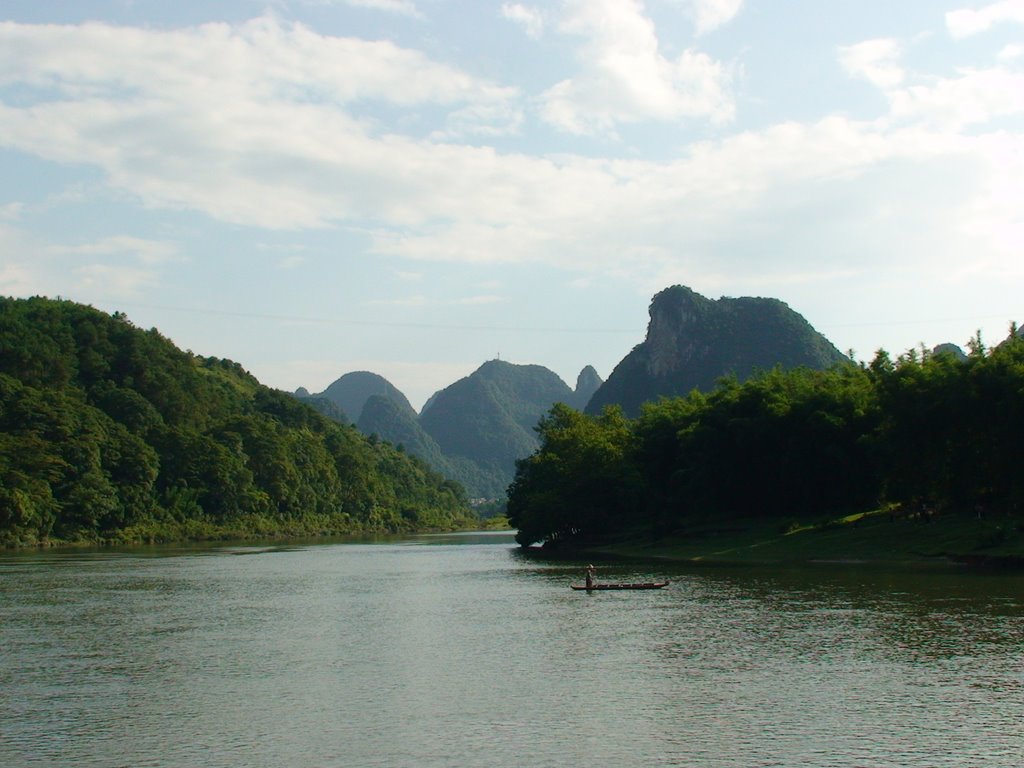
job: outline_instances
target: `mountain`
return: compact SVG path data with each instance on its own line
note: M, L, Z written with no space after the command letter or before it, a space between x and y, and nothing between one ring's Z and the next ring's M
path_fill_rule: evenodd
M480 366L474 373L433 394L418 417L405 397L384 379L371 373L345 374L320 395L312 396L304 390L296 391L296 397L305 392L309 403L323 410L324 403L360 412L356 425L363 434L374 435L425 461L432 469L462 484L471 496L478 498L502 498L513 475L516 460L531 454L538 444L534 428L555 402L563 402L581 411L602 381L591 365L581 370L574 390L549 369L536 365L516 365L494 359Z
M20 300L0 298L0 546L63 541L126 541L320 534L452 528L467 524L471 517L463 490L415 458L323 416L300 400L265 386L231 360L199 357L179 349L157 331L136 329L120 312L111 316L77 303L39 298Z
M600 388L603 382L597 372L592 366L589 365L583 368L577 378L576 388L570 400L566 403L580 411L584 410L595 392Z
M521 455L520 448L537 444L532 432L540 416L556 402L567 402L575 394L555 373L540 365L517 365L498 360L492 360L485 363L473 373L437 393L430 408L422 415L421 422L446 453L453 455L474 456L482 451L489 455L507 448L506 455Z
M741 382L758 371L780 366L785 369L800 367L825 369L846 359L829 341L782 301L768 298L725 298L710 300L683 286L677 285L664 290L654 296L650 305L650 320L645 341L635 347L617 366L589 401L585 411L596 415L607 404L620 404L628 415L638 415L641 404L658 398L685 395L694 389L709 390L721 376L734 374Z
M962 348L955 344L947 342L935 346L932 350L932 355L947 354L951 355L960 362L967 360L967 355L963 352Z
M539 445L534 427L555 402L570 403L577 395L555 373L540 365L516 365L496 359L483 364L477 371L435 394L430 405L420 417L421 426L434 439L446 456L471 462L482 471L484 486L468 486L469 493L491 498L503 495L514 473L515 461L529 455Z
M415 417L415 411L404 394L396 388L385 378L375 373L364 371L358 371L345 374L328 386L323 392L316 395L310 395L303 387L294 394L298 397L319 398L332 402L343 412L352 423L359 424L364 406L368 399L376 395L383 396L391 400L403 411Z
M307 393L303 397L298 391L294 394L308 405L326 417L341 424L350 424L350 421L346 413L333 401L323 397L310 395Z

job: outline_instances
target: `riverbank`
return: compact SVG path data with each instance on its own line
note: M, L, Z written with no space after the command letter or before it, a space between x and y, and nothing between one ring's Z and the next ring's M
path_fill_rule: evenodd
M611 540L545 549L552 556L632 558L697 563L777 564L816 563L939 564L1002 567L1024 569L1024 534L1012 519L979 517L972 515L904 516L885 510L876 511L812 523L790 522L783 527L754 520L728 521L724 524L694 526L660 539L636 533Z

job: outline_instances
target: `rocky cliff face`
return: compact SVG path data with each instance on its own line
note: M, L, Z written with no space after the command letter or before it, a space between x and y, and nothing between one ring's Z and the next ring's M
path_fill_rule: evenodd
M707 358L712 352L713 340L700 330L712 310L710 301L686 288L679 287L662 292L655 297L650 308L650 320L647 337L647 353L646 368L650 375L656 377L669 376L681 370L693 361Z
M638 414L641 404L660 397L685 395L694 389L709 390L721 376L733 374L742 381L761 369L800 367L825 368L846 359L831 343L809 325L804 318L777 299L746 298L710 300L683 286L674 286L659 293L652 299L647 337L624 358L590 400L586 412L597 413L607 404L620 404L629 416Z

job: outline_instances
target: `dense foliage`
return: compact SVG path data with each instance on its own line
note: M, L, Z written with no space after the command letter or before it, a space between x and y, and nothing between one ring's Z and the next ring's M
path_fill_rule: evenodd
M36 298L27 300L0 299L0 544L22 544L47 541L173 539L240 534L303 534L450 528L466 523L471 517L463 488L428 469L422 461L323 416L291 396L262 386L236 363L184 353L154 330L138 330L122 314L111 316L72 302Z
M1008 340L989 352L977 338L965 360L948 353L909 353L894 361L880 351L870 365L844 364L826 371L776 369L740 383L734 378L721 380L713 391L646 404L634 421L613 405L594 417L557 405L539 424L540 449L518 463L507 510L521 544L570 539L592 540L629 531L664 536L702 522L757 518L778 521L782 525L890 505L895 513L930 515L957 512L1018 517L1024 512L1024 484L1019 464L1019 440L1024 431L1024 341L1014 328Z

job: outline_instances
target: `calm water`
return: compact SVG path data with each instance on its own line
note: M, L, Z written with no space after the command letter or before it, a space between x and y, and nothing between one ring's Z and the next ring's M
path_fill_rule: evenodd
M795 570L605 566L598 575L609 580L673 578L668 590L582 594L567 588L581 573L581 564L543 564L521 557L507 536L428 537L389 543L83 553L35 553L0 556L0 766L111 766L725 766L1020 766L1024 761L1024 580L1019 576L864 571L838 566Z

